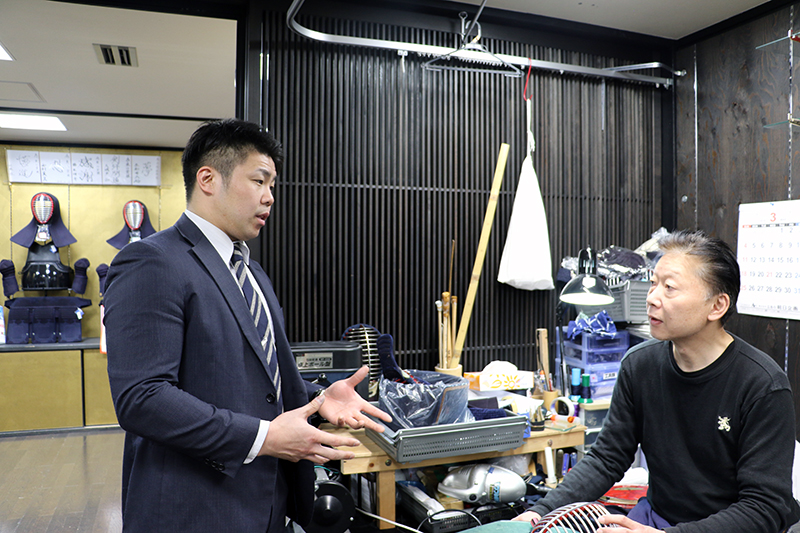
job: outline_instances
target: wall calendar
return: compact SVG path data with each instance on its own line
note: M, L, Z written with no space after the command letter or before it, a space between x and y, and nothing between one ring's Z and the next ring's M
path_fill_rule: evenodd
M737 256L741 273L741 289L736 310L743 314L787 319L800 320L800 200L785 201L744 204L739 205L738 249Z

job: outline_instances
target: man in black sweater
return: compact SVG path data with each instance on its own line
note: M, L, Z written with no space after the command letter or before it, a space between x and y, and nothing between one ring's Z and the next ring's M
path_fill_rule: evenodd
M791 476L795 442L795 421L792 394L786 375L770 357L724 330L723 325L734 311L740 283L739 270L734 252L722 241L699 232L678 232L665 237L659 244L664 254L657 264L647 302L652 339L631 349L623 360L605 425L591 451L570 471L561 485L519 518L535 522L552 509L577 501L593 501L606 492L627 470L640 443L646 457L650 473L649 493L627 516L613 515L599 519L604 525L617 524L624 529L599 528L598 533L625 531L641 533L663 530L672 532L779 533L800 519L800 509L792 495Z

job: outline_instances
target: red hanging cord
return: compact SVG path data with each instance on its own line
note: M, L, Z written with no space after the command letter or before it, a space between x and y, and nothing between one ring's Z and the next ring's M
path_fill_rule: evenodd
M530 58L529 59L529 65L527 73L526 78L525 84L523 92L523 100L527 100L531 98L527 96L527 94L528 82L530 77L532 66L532 62Z

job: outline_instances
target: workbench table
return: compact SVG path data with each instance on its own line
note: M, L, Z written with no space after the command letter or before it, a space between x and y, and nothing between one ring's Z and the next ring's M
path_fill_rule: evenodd
M567 431L560 431L547 428L541 431L533 431L520 447L500 452L492 451L438 458L409 463L398 463L389 456L362 430L351 430L344 428L338 428L325 424L321 428L332 433L345 435L358 439L361 444L353 448L347 447L340 448L355 452L355 458L341 461L341 472L346 475L376 472L377 485L376 489L377 515L390 520L395 521L395 470L424 467L428 466L478 461L483 459L540 452L549 446L554 450L583 445L586 426L578 425ZM387 529L393 527L382 520L379 525L380 529Z

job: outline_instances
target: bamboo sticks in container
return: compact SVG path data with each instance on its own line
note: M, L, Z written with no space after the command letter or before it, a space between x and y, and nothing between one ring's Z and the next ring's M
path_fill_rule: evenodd
M454 348L454 354L452 360L452 365L460 365L460 359L464 346L471 316L477 293L479 282L494 219L499 194L502 183L510 146L504 142L500 149L491 190L475 260L466 300Z
M509 151L509 144L503 143L500 148L491 190L467 295L467 299L462 314L460 326L457 327L457 297L451 294L452 288L453 260L455 253L455 240L453 244L451 253L449 290L442 293L442 299L436 302L437 312L439 319L439 365L435 368L439 372L462 375L460 360L466 339L466 335L474 305L483 264L494 219L499 193L502 183Z
M442 293L442 299L436 301L436 305L439 318L439 363L436 369L447 369L451 368L455 338L457 313L456 315L457 303L457 296L451 296L450 292L446 291Z

